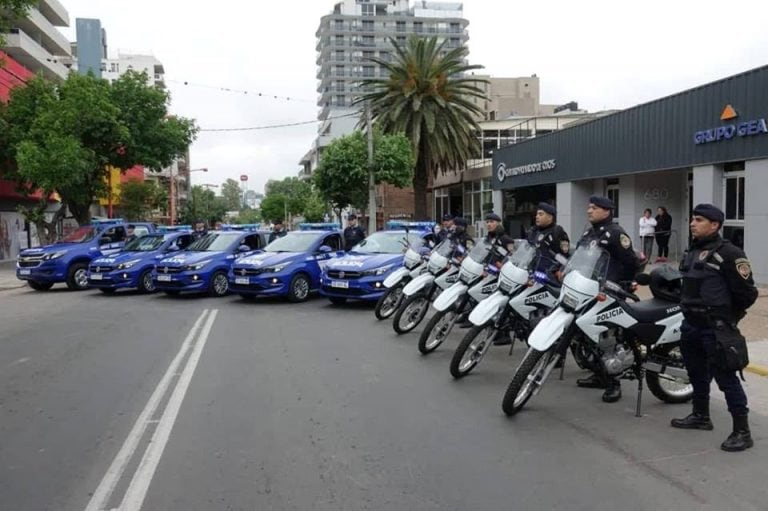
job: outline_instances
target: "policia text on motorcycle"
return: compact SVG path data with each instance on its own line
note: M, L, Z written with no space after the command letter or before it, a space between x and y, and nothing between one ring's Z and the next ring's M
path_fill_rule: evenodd
M693 412L685 418L671 420L672 427L684 429L713 430L713 424L709 415L710 386L713 377L723 392L733 421L733 431L721 445L724 451L741 451L753 446L748 421L747 397L737 375L748 363L746 342L736 325L757 298L758 293L753 280L750 262L743 251L718 235L724 220L724 212L710 204L700 204L694 208L690 224L692 242L681 263L680 270L683 275L682 305L684 318L681 331L681 352L693 389Z
M637 268L637 258L632 247L631 240L622 227L613 222L613 211L615 207L613 203L609 198L598 196L592 196L589 200L587 215L592 228L584 232L578 244L596 243L608 252L610 259L608 269L607 279L625 286L631 283L635 276ZM602 400L610 403L618 401L621 397L621 388L619 380L613 377L595 374L591 377L577 380L577 385L586 388L605 388Z

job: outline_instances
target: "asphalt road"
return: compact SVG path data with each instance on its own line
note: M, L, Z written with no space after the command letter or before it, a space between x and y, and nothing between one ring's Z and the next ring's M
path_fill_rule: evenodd
M713 402L714 432L682 432L667 427L670 417L686 415L689 407L663 405L647 393L643 419L634 418L634 385L624 381L624 400L614 405L602 404L599 391L577 389L573 382L579 374L571 361L564 382L552 380L518 417L506 419L499 408L502 396L522 349L509 358L504 348L495 348L471 376L455 383L448 372L449 358L463 331L454 334L451 343L426 358L418 354L415 334L397 337L388 323L376 322L369 306L333 307L320 298L298 306L275 300L246 303L235 297L221 299L64 292L38 293L22 289L0 292L0 510L124 510L525 510L768 509L768 492L765 487L768 380L750 376L749 392L756 397L751 416L756 447L742 454L722 453L718 447L731 428L723 402Z

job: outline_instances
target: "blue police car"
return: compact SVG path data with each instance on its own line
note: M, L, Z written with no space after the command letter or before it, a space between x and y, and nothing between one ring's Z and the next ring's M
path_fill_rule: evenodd
M375 301L387 290L382 283L390 273L403 265L404 254L407 243L416 248L435 240L431 229L434 223L430 222L408 222L408 223L387 224L393 230L381 231L372 234L353 248L347 255L329 262L322 274L320 293L328 298L333 304L342 304L348 299ZM405 226L409 227L408 231L404 230Z
M36 248L26 249L19 254L16 267L17 278L27 281L32 289L40 291L48 290L56 283L65 283L71 290L80 290L88 288L88 265L94 258L119 252L124 247L128 224L121 219L94 221L89 225L80 227L54 244ZM139 236L156 231L153 223L132 223L135 227L134 235Z
M289 232L284 236L275 240L267 246L264 252L241 258L234 263L229 274L230 289L247 299L260 295L267 296L283 296L294 303L306 300L311 292L319 288L322 268L330 261L344 254L342 234L337 225L310 225L302 225L302 230Z
M205 292L212 296L224 296L230 291L227 275L232 264L237 258L248 254L265 246L268 233L263 231L232 231L213 231L192 242L187 248L157 262L152 277L156 288L170 295L175 295L186 291Z
M145 235L135 239L126 244L122 251L113 255L96 258L90 263L88 275L89 287L98 289L105 294L110 294L121 288L134 288L143 293L150 293L155 291L155 285L152 276L152 272L157 262L166 257L172 252L177 252L186 248L193 240L191 232L175 231L177 232L159 232Z

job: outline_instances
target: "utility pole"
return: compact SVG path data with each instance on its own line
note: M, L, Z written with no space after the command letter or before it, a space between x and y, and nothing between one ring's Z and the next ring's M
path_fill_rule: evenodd
M366 102L366 109L367 138L368 144L368 164L369 184L368 189L369 193L368 206L369 213L368 234L375 232L377 227L376 222L377 211L376 204L376 192L374 174L374 147L371 106L370 102Z

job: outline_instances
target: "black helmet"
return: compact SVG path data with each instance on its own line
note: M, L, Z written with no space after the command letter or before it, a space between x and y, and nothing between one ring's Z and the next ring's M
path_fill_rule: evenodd
M664 265L651 271L650 276L650 281L649 286L652 293L655 298L676 303L680 303L682 288L682 274L670 266Z

